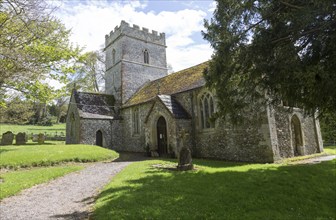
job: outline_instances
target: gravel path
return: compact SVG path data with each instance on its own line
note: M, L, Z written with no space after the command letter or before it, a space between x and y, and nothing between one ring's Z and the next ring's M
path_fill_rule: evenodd
M81 171L72 173L54 180L47 183L38 185L24 191L18 195L4 199L0 203L0 220L18 220L22 219L27 220L68 219L87 219L90 213L89 211L92 206L94 201L94 197L98 194L102 187L108 183L112 177L126 167L131 162L117 162L101 163L101 162L90 165Z
M336 159L336 155L326 155L324 156L317 157L313 158L310 158L298 161L295 161L290 164L313 164L320 163L324 161L329 161L335 159Z

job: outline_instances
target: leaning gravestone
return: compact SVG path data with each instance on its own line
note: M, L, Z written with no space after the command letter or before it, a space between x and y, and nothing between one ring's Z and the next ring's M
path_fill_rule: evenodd
M21 133L20 131L16 136L16 144L18 145L22 145L26 144L27 136L25 132Z
M39 133L41 134L38 134L38 144L44 144L45 138L45 137L43 133Z
M177 169L182 171L191 170L193 169L192 159L191 155L191 151L186 147L183 147L179 153L179 160L178 164Z
M1 146L2 145L12 145L14 137L14 134L10 131L8 131L2 134Z

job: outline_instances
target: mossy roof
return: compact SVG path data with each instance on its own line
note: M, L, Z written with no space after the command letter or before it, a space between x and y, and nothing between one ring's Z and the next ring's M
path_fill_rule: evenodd
M203 74L204 69L208 67L208 62L205 62L198 65L180 71L166 76L162 78L149 82L146 84L137 92L125 103L124 107L127 107L147 102L153 99L158 95L162 94L167 95L171 95L182 92L194 89L201 87L205 85L205 80Z
M74 91L74 96L80 116L83 118L107 119L113 119L113 113L114 98L112 95L104 94L93 93L81 92Z

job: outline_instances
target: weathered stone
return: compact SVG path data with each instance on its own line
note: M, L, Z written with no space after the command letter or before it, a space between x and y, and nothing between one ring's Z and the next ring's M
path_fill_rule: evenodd
M33 134L32 139L33 142L38 142L38 134Z
M1 146L2 145L11 145L13 144L14 134L10 131L8 131L2 134Z
M178 164L177 169L182 171L191 170L193 169L192 159L191 155L191 151L186 147L183 147L179 153L179 160Z
M18 145L22 145L26 144L27 140L27 134L25 132L21 133L23 132L19 132L16 136L15 138L16 140L16 144Z
M45 139L45 135L43 133L39 133L38 136L38 144L44 144Z
M159 157L159 155L157 151L151 151L151 157Z

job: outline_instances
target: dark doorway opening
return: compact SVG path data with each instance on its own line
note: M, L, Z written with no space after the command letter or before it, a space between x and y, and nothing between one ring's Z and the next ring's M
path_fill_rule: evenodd
M167 124L165 118L161 116L158 120L157 123L157 134L158 152L161 157L162 156L168 154L167 145Z
M302 148L303 144L302 135L301 125L299 120L295 114L292 118L291 122L292 132L292 140L294 151L294 156L298 156L303 155L303 152L300 151L303 151L299 148Z
M103 135L101 131L99 129L96 133L96 144L97 146L101 146L102 148L103 144Z

